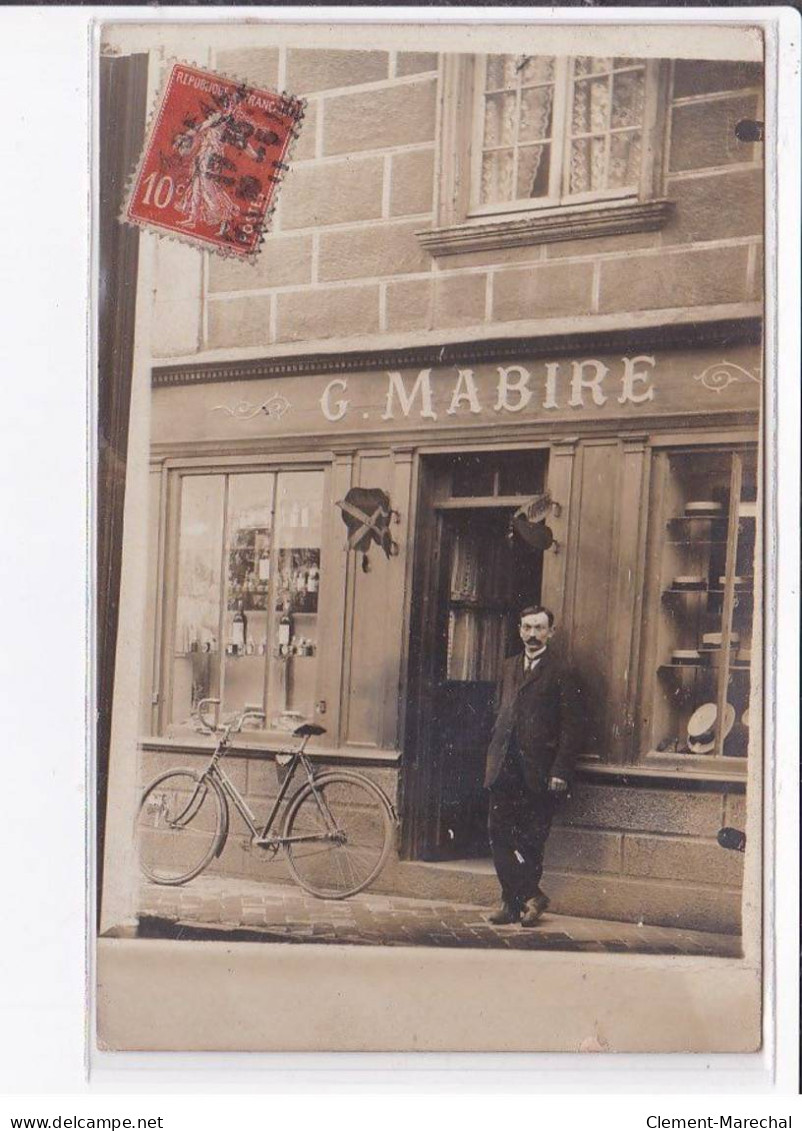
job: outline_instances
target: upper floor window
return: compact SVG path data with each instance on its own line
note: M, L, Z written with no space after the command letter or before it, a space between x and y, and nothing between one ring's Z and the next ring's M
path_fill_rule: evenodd
M638 194L642 175L647 94L651 68L644 60L622 58L491 55L477 59L477 105L472 211L528 208L603 197Z
M417 233L420 241L433 255L481 250L662 228L671 214L672 204L661 197L664 124L668 101L669 66L666 60L621 57L521 55L445 55L443 65L439 136L441 155L435 226Z

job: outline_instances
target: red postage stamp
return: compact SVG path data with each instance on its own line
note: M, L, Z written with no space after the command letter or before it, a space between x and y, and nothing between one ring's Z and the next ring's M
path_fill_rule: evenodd
M267 229L282 178L289 167L289 156L304 114L304 100L287 95L260 89L181 63L174 63L170 69L122 215L122 219L220 253L252 260Z

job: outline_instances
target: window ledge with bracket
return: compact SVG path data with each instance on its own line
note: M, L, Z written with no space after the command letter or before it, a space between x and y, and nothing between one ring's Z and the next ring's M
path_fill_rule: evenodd
M422 230L416 233L420 244L434 256L500 249L569 240L660 230L667 224L674 211L674 203L666 198L646 201L618 201L581 207L561 207L520 214L484 218L455 225Z

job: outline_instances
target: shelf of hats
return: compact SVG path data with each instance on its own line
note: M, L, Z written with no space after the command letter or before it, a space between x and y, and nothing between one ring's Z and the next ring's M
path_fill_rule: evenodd
M662 546L652 545L653 560L659 571L659 610L656 620L657 675L651 714L651 750L666 753L718 759L744 759L749 745L752 622L755 608L754 575L757 511L757 453L747 450L679 451L667 454L663 468Z

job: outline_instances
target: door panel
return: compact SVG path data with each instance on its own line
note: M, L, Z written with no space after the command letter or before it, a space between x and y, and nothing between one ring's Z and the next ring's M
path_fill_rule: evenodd
M541 603L543 554L510 539L511 497L519 491L521 503L544 489L549 458L545 451L465 453L421 461L409 649L409 696L402 782L402 854L412 859L453 859L490 855L487 834L487 795L483 785L486 754L493 723L495 691L504 657L521 649L516 623L522 607Z
M521 606L539 602L543 555L511 542L508 537L510 511L502 508L480 508L443 515L440 527L436 606L429 725L426 729L425 756L436 769L432 783L438 797L431 814L437 818L430 831L429 850L437 858L459 858L488 855L487 824L487 796L483 784L486 753L494 718L494 696L504 657L518 649L517 620Z

